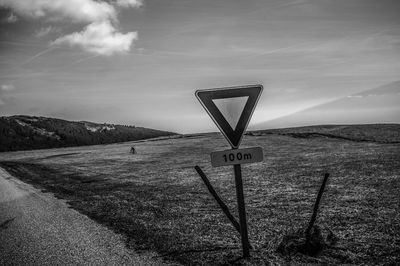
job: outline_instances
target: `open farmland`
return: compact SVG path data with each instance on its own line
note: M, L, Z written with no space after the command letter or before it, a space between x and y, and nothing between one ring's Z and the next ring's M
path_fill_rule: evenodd
M400 264L400 147L398 135L383 143L368 141L362 142L328 136L297 137L272 133L248 135L244 137L242 147L262 146L264 153L264 162L242 166L244 189L249 229L249 238L253 247L251 265L264 265L268 262L283 264L290 261L296 264L324 263L375 264ZM118 144L17 152L0 153L1 166L24 181L53 193L60 198L67 199L72 207L127 237L127 246L137 250L155 250L163 258L189 265L204 264L240 264L241 249L239 236L206 189L193 167L197 164L202 168L233 213L237 218L235 188L232 167L211 168L209 153L229 148L220 134L206 134L180 138ZM317 222L324 230L332 230L339 239L336 247L325 250L315 258L302 255L283 256L275 252L283 236L307 225L322 177L327 171L331 175L323 199ZM132 144L136 149L138 154L129 154Z

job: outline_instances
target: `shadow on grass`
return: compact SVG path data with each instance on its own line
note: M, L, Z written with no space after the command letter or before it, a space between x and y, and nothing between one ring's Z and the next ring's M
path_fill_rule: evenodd
M234 246L235 242L227 242L225 246L218 246L222 243L215 244L212 238L203 238L197 236L207 236L215 234L214 228L202 223L191 215L182 215L182 213L189 212L190 204L190 193L193 189L183 186L179 187L166 184L165 186L141 184L133 182L126 182L100 177L95 178L74 174L63 175L55 169L39 164L16 162L0 162L0 166L23 181L31 184L45 192L53 192L57 198L66 200L71 207L86 215L96 221L107 226L115 232L126 236L127 246L138 251L156 250L165 259L179 262L185 264L225 264L225 261L218 261L219 253L229 252L240 246ZM186 207L181 204L186 201L188 203ZM202 256L195 255L202 252ZM214 220L216 217L207 217ZM221 225L219 221L217 227Z

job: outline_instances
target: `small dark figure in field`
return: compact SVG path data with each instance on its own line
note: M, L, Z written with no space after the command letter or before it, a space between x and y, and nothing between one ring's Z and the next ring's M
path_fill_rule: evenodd
M134 146L131 146L130 153L132 154L136 154L136 150Z

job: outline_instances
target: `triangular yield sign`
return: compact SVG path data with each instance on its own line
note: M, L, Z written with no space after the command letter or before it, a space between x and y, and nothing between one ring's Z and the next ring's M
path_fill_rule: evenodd
M240 144L243 134L247 127L260 95L263 89L262 85L253 85L251 86L244 86L236 87L201 90L196 91L196 96L225 137L233 148L237 148ZM235 114L229 113L229 108L221 108L222 105L221 99L240 98L246 97L247 99L239 118L232 118ZM232 127L236 124L235 128ZM222 109L221 111L218 107Z

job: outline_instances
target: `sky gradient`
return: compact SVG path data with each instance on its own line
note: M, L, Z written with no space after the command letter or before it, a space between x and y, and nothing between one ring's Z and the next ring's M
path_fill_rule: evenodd
M263 84L264 90L250 124L268 126L268 122L321 105L334 102L400 80L400 0L276 0L272 1L184 0L124 0L100 2L89 0L32 0L0 0L0 115L26 114L55 117L64 119L127 124L170 130L181 133L215 131L216 127L193 95L195 90L249 84ZM391 97L365 98L361 109L370 107L378 115L371 117L369 112L359 112L350 119L343 119L343 123L358 123L399 122L400 112L400 91L394 87ZM335 123L348 112L340 103L337 107L330 105L335 111ZM314 113L315 121L330 123L330 118ZM297 115L298 125L313 122ZM288 121L278 126L296 126L294 121ZM388 118L386 104L393 105Z

